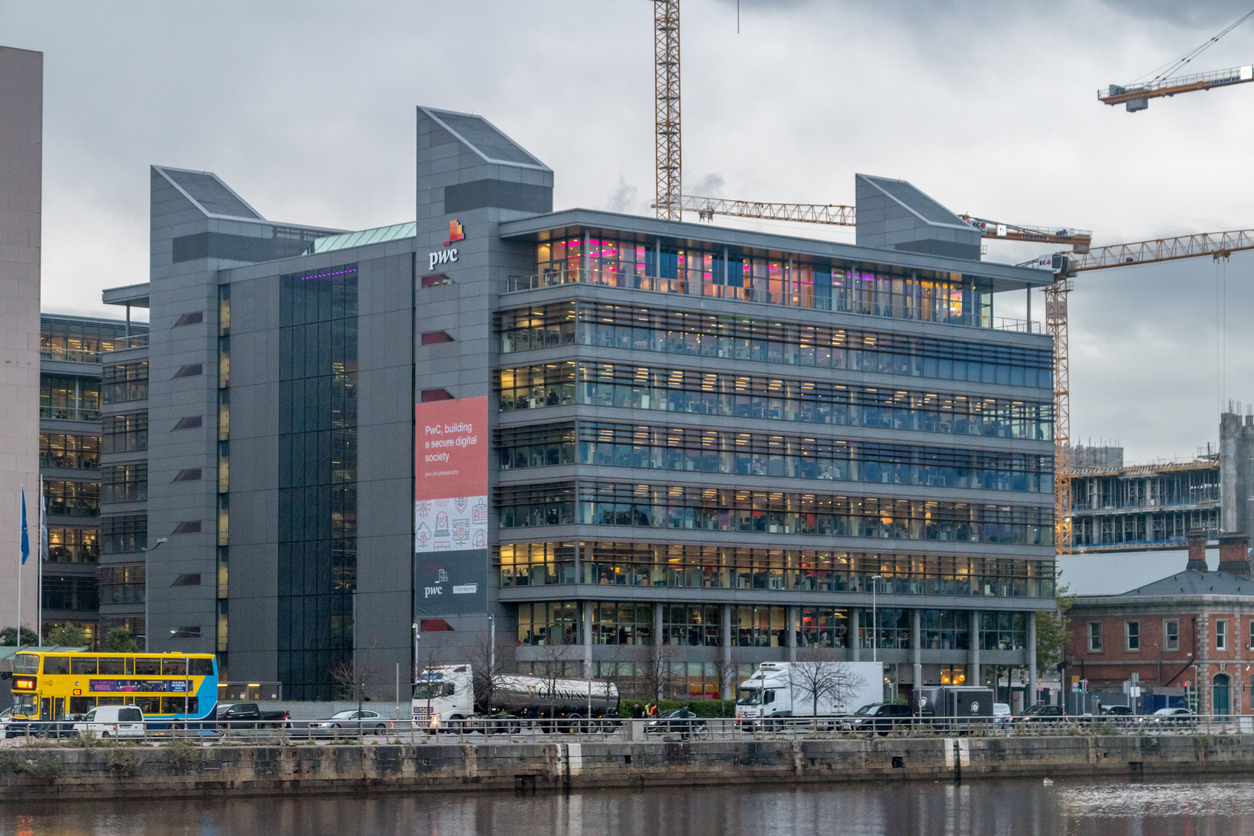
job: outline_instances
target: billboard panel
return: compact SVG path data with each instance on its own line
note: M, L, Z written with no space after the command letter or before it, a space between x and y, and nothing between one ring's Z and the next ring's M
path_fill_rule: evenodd
M421 403L415 406L415 553L481 551L487 549L488 489L488 397Z

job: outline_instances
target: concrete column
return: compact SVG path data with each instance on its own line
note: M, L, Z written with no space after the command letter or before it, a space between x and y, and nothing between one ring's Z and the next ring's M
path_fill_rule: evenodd
M584 675L590 678L592 677L592 627L593 607L592 602L584 602L583 607L583 627Z
M797 662L796 655L797 648L798 606L789 606L787 610L788 640L788 653L789 661L793 663Z
M1025 707L1029 707L1035 704L1036 700L1037 659L1036 650L1036 620L1037 614L1033 612L1028 614L1027 625L1027 646L1026 650L1028 673L1027 687L1025 691Z
M970 613L971 635L970 671L967 684L975 686L980 684L979 672L980 664L980 612L973 609Z
M912 612L912 635L911 639L912 647L913 675L913 688L918 689L922 684L922 654L921 617L921 611L915 608Z
M733 699L735 694L735 675L732 668L732 608L730 604L723 604L722 609L722 640L723 680L721 687L723 699Z
M662 634L663 630L662 619L662 604L656 601L653 606L654 610L654 634L653 641L654 645L659 646L662 644Z
M851 639L851 661L856 662L860 661L860 608L853 608L851 611L850 625Z

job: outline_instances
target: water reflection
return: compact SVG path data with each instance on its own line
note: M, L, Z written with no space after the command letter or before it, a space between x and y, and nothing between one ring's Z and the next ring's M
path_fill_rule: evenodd
M810 834L968 836L1105 836L1254 834L1254 785L1241 782L1104 783L1017 781L955 785L944 783L791 788L750 786L628 791L618 790L562 794L433 794L311 799L273 798L220 801L170 801L0 806L0 836L248 836L401 836L497 836L603 836L806 836Z

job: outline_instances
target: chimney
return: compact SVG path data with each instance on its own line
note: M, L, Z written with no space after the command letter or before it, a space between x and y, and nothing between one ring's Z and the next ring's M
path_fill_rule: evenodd
M1219 564L1219 571L1226 572L1240 577L1251 578L1251 567L1249 559L1249 537L1241 532L1220 533L1219 538L1220 559Z
M1187 530L1188 556L1186 571L1194 571L1204 573L1208 572L1206 561L1206 541L1204 529L1195 528Z

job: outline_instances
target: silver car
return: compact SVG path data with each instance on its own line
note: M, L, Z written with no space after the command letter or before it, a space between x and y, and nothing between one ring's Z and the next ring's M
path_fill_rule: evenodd
M383 734L393 727L394 720L371 710L362 710L351 709L338 712L327 719L309 722L309 734L325 734L336 735L346 730L356 735L359 730L363 733Z

